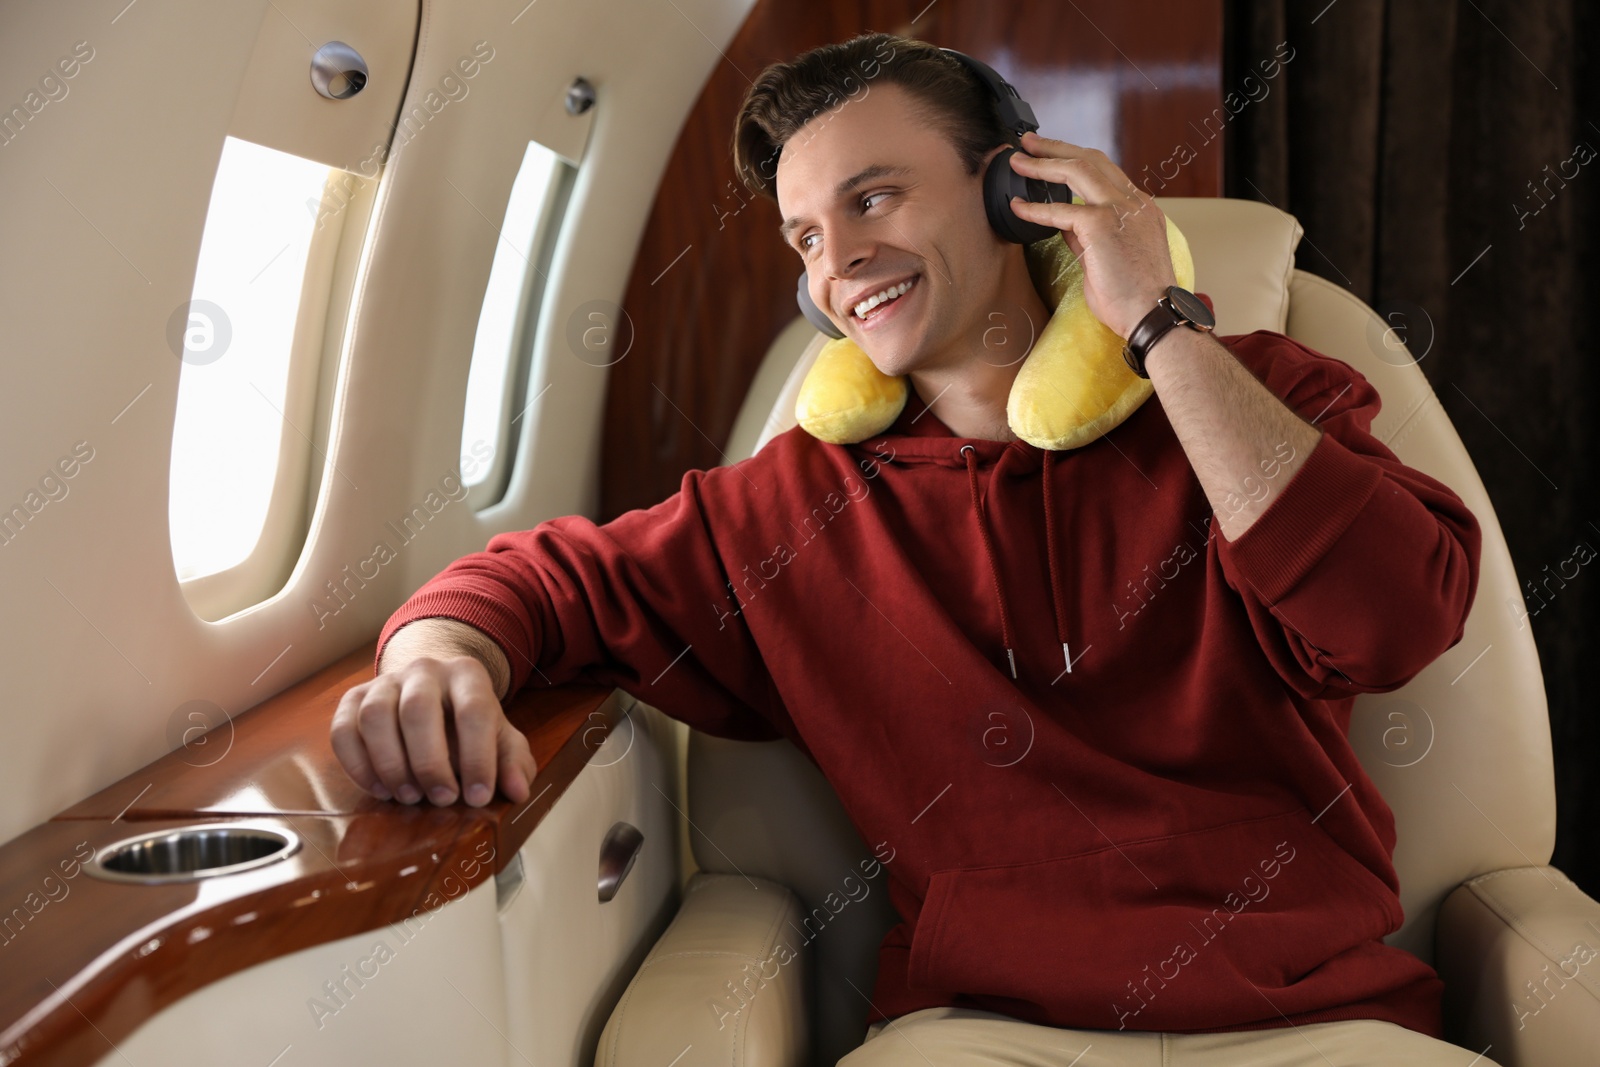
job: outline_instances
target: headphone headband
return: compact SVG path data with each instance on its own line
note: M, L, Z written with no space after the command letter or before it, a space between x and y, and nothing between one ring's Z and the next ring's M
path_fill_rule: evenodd
M939 50L958 60L976 75L989 89L996 102L1002 123L1020 140L1023 133L1038 130L1039 125L1030 104L1021 98L1015 87L999 76L997 72L980 60L950 48L942 48Z

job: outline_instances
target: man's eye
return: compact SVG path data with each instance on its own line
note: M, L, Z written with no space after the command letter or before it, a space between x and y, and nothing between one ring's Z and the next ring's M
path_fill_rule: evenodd
M820 235L814 234L807 234L798 240L799 251L802 255L814 246L807 244L810 239ZM871 210L867 203L877 197L892 195L887 192L878 192L863 197L861 202L863 206L864 210Z

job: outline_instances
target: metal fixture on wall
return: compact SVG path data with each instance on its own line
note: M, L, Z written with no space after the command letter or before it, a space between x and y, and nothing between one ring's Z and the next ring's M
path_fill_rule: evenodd
M346 43L339 41L331 41L318 49L312 58L310 73L312 84L319 94L331 100L343 100L354 96L364 88L368 79L367 64L358 52Z

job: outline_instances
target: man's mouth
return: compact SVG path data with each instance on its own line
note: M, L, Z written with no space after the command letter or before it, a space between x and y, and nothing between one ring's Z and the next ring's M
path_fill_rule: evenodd
M912 290L920 279L919 273L897 285L889 287L856 304L852 309L852 314L858 322L864 325L873 323L906 294Z

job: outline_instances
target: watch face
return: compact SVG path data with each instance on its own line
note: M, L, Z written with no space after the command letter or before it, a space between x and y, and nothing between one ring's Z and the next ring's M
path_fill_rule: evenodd
M1214 316L1202 301L1191 292L1178 286L1171 286L1166 292L1172 304L1186 319L1200 327L1209 329L1215 325Z

